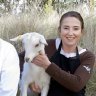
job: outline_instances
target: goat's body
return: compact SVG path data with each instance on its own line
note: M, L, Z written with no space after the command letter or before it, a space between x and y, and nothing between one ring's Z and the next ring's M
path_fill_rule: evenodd
M34 82L39 85L39 86L42 91L41 92L41 96L47 96L48 91L49 87L50 78L48 74L47 74L43 68L39 67L34 64L24 63L24 68L23 69L21 81L21 86L20 84L21 88L20 87L22 94L21 92L21 96L27 96L27 90L28 86L30 83L34 83Z
M22 40L24 49L25 49L25 61L22 74L20 87L21 95L22 96L27 96L27 90L30 83L35 83L40 87L41 91L41 96L47 96L48 91L49 87L50 78L48 74L44 71L46 70L36 65L31 63L34 57L36 57L40 52L45 54L45 52L44 48L47 43L43 35L38 34L40 33L33 32L31 33L26 33L20 36L16 37L10 40L13 41Z

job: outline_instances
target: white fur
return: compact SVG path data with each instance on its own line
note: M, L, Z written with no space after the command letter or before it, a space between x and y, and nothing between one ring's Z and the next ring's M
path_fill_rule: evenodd
M27 33L23 35L19 36L15 38L11 39L11 41L15 41L20 40L22 41L24 49L25 49L25 63L24 63L22 75L20 87L21 92L21 96L27 96L27 89L30 83L34 83L34 82L39 85L39 86L41 90L41 96L47 96L47 95L49 88L50 77L49 76L45 71L45 69L43 69L43 68L31 63L31 62L35 56L36 56L40 53L38 52L42 52L45 53L44 48L47 43L44 37L38 33L34 32L30 33Z

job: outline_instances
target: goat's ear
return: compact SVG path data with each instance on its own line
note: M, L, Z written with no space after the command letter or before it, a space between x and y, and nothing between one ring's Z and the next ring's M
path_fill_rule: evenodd
M42 37L41 35L40 42L41 43L47 45L48 45L47 41L46 40L43 35Z
M20 35L14 38L10 39L10 41L15 41L13 42L20 41L21 41L23 37L23 35Z

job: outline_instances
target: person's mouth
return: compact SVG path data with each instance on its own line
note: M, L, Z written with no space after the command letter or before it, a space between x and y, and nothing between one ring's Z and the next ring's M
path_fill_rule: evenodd
M75 38L73 37L67 37L68 40L73 40Z

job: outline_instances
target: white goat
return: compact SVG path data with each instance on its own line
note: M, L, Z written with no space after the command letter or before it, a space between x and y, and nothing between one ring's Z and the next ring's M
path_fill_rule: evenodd
M27 89L30 83L34 83L34 82L39 85L39 86L41 90L41 96L47 96L48 90L49 90L50 76L46 73L44 69L36 65L31 63L34 57L38 55L38 54L42 52L45 53L44 48L46 44L47 46L47 43L43 35L40 34L35 32L31 32L33 33L26 33L17 37L16 37L12 39L9 40L14 41L21 40L23 44L23 46L25 50L25 63L24 63L22 75L21 80L20 88L21 92L21 96L27 96Z

